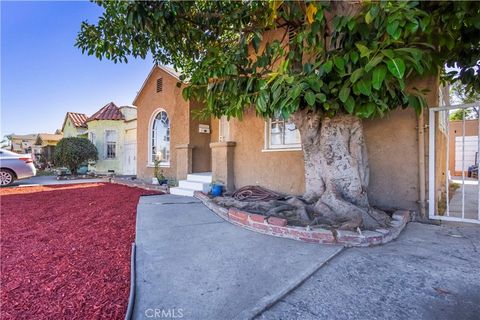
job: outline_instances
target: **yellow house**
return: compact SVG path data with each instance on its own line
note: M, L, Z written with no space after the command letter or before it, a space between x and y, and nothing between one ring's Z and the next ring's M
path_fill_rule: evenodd
M90 170L100 174L111 173L126 175L136 175L136 148L137 112L135 107L131 106L127 106L117 107L112 101L99 110L86 120L88 137L96 147L98 151L98 160L93 164L88 165Z
M67 112L61 130L65 138L66 137L73 137L80 136L86 134L87 129L87 125L86 121L87 119L87 115L82 113L71 112Z
M41 150L40 154L44 157L47 162L54 162L54 156L55 148L58 142L63 138L63 134L57 134L39 133L36 140L35 146L42 149Z

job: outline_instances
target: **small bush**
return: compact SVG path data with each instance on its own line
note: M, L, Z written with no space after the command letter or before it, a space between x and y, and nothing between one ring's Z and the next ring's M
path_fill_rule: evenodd
M80 166L88 161L93 161L98 160L98 154L97 149L93 143L89 140L85 138L79 137L70 137L66 138L62 138L58 143L55 150L55 161L56 165L68 167L73 175L76 175L77 170Z

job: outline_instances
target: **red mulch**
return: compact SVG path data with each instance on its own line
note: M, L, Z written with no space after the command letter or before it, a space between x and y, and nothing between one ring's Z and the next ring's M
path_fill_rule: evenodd
M113 184L91 183L74 185L6 188L0 190L1 210L0 214L1 274L1 319L124 319L128 301L130 278L130 262L131 244L134 240L136 207L140 195L157 193L157 192Z

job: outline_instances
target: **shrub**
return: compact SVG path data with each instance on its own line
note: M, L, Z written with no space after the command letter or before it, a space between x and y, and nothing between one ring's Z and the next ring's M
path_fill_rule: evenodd
M79 137L70 137L66 138L62 138L58 143L55 150L55 161L57 165L65 166L69 168L72 174L75 175L79 167L87 161L91 161L98 160L98 154L97 149L93 143L89 140L85 138Z

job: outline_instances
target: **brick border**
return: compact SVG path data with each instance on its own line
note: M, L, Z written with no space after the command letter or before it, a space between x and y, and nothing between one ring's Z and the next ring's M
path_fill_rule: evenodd
M366 230L360 233L351 231L341 230L331 230L320 228L316 228L288 226L286 219L275 217L266 218L265 216L247 212L234 208L226 208L219 205L214 202L204 192L196 191L193 196L198 199L206 206L220 217L233 224L238 225L250 230L260 233L312 243L329 244L337 244L349 247L366 247L378 245L389 242L398 237L403 229L410 220L410 214L408 210L398 210L392 215L391 228L387 229L378 229L374 231Z
M107 182L131 187L135 187L140 188L146 190L163 192L164 193L169 193L169 188L167 187L157 185L149 184L140 180L131 180L112 177L113 178L102 178Z

